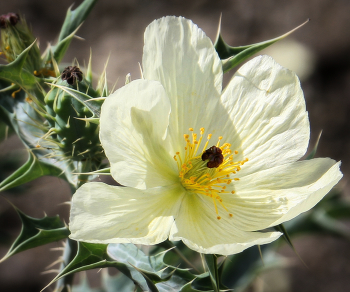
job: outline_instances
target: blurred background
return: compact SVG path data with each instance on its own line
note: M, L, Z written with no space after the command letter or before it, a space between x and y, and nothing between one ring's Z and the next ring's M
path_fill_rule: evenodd
M222 16L222 35L227 43L234 46L247 45L276 37L292 29L310 18L310 22L283 41L274 45L265 51L283 65L295 71L300 77L310 117L311 133L310 147L312 148L321 130L322 134L317 156L342 160L343 179L337 187L346 201L350 199L350 187L347 182L350 174L350 91L350 0L297 0L291 1L257 0L166 0L100 0L78 32L78 36L86 40L74 40L64 60L68 65L75 57L82 67L88 61L91 49L93 69L98 77L108 60L107 73L111 86L117 81L116 89L124 84L126 74L131 73L131 79L140 78L139 65L142 57L143 33L147 25L155 19L167 15L183 16L193 20L214 42L221 12ZM343 238L326 235L307 235L293 238L293 244L308 268L304 266L292 250L287 245L281 245L279 252L289 260L286 267L262 275L246 290L255 292L270 291L289 292L302 291L350 291L350 241ZM40 291L55 275L40 273L60 255L61 243L55 243L17 254L0 265L0 291ZM35 217L42 217L44 212L50 216L58 214L68 222L69 206L63 203L70 199L70 188L62 181L56 178L45 177L3 195L26 214ZM74 4L72 0L49 1L39 0L13 0L1 2L0 14L11 12L23 14L44 51L47 43L56 39L68 7ZM4 255L12 242L18 235L21 224L10 204L1 196L0 201L0 258ZM11 136L0 144L0 163L7 172L0 174L1 180L11 172L13 163L21 164L26 157L20 142L15 136ZM226 83L232 75L230 71L225 77ZM350 232L350 222L344 221ZM75 0L75 6L82 1Z

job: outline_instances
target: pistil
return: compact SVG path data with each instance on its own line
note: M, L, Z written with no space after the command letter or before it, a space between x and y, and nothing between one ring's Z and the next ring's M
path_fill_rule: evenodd
M212 134L207 134L207 139L201 151L199 151L205 130L204 128L200 128L200 136L198 140L193 128L189 128L190 134L184 134L184 138L186 143L185 150L185 156L183 160L179 152L175 152L174 159L177 163L179 171L179 175L182 185L189 191L198 194L207 196L212 198L216 214L218 219L220 219L217 202L225 211L229 213L229 217L234 216L228 210L224 204L222 199L219 194L235 194L234 190L230 192L226 190L228 185L240 179L236 177L231 176L237 173L248 159L248 158L241 161L235 161L234 156L238 154L238 151L231 151L229 143L225 143L220 146L221 141L223 137L219 136L217 144L208 148ZM190 135L192 139L190 141Z

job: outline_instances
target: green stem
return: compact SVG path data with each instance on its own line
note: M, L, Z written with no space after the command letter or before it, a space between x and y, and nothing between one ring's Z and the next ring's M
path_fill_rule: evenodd
M77 252L77 242L68 238L66 242L65 248L63 254L63 261L60 267L60 271L61 271L72 261L75 256ZM57 281L56 287L55 291L60 292L70 292L71 290L72 282L73 284L74 273L64 277Z
M77 253L77 242L68 238L63 252L63 261L60 267L60 272L73 260ZM75 273L66 276L57 281L56 287L54 291L57 292L71 292L71 288L72 286ZM72 194L74 194L75 190L81 186L88 181L89 175L79 174L77 181L75 188L76 189L72 188ZM80 162L78 165L78 172L81 173L88 172L90 169L90 164L85 162Z
M212 284L213 290L215 292L219 292L220 283L218 267L217 263L217 259L216 255L212 254L205 254L204 257L203 257L206 263L207 270L209 273Z

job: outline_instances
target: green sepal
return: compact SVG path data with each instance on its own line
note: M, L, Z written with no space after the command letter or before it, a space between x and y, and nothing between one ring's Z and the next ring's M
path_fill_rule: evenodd
M283 39L289 35L308 22L309 20L290 31L276 38L258 43L250 45L245 46L233 47L229 46L223 39L221 35L220 28L220 24L219 26L217 35L216 40L214 45L219 57L223 60L222 63L224 73L229 71L246 60L250 57L278 41Z
M320 134L319 134L314 147L313 149L305 159L305 160L309 160L313 158L314 158L315 155L317 151L319 143L322 133L322 132L321 130Z
M13 255L26 250L39 246L66 238L69 236L70 232L58 216L52 217L44 217L39 219L30 217L26 215L18 209L14 207L20 218L22 222L22 229L20 234L12 245L10 249L4 257L0 261L1 262Z
M40 79L34 76L33 72L29 72L24 68L25 62L30 50L34 46L35 42L33 42L30 46L23 51L14 61L6 65L0 65L0 78L16 84L22 88L26 91L31 95L33 95L40 100L45 99L42 90L38 87Z
M31 181L42 176L48 175L51 176L55 176L59 177L62 173L62 170L58 168L51 164L48 164L42 161L38 160L38 159L30 150L29 157L26 163L23 165L8 177L0 183L0 192L23 184Z
M295 248L292 242L291 238L288 233L286 229L283 224L278 224L280 225L274 226L274 228L275 230L281 232L283 234L283 238L292 249L297 256L304 265L306 266L305 262L304 262Z
M56 84L51 84L51 86L57 87L71 96L79 102L84 106L89 109L95 119L100 117L101 108L103 100L96 100L90 97L90 96L72 88Z

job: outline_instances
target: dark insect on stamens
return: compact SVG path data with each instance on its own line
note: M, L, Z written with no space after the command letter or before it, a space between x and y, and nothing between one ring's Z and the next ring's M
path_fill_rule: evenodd
M207 164L207 167L210 168L216 168L223 163L224 157L222 154L222 150L219 147L213 146L208 149L202 154L202 160L204 161L209 160Z

